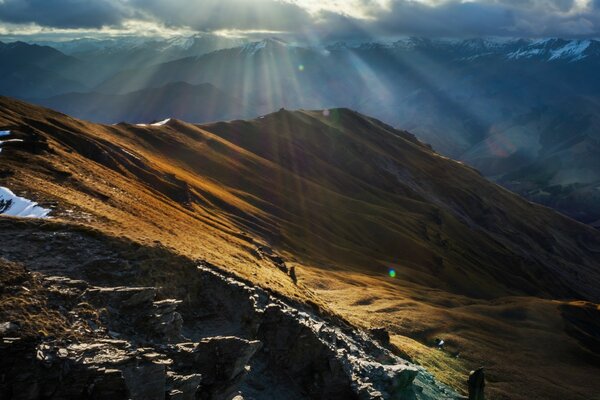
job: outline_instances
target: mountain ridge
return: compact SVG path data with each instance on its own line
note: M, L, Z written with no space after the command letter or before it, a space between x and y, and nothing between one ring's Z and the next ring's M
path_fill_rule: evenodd
M470 167L438 155L411 134L347 109L280 111L254 119L196 125L174 120L158 126L97 125L8 98L0 98L0 129L9 131L24 144L7 146L0 155L4 186L51 209L56 221L77 222L116 237L122 236L142 244L159 243L177 253L202 260L286 297L335 312L362 328L386 327L396 348L428 367L444 382L461 388L466 369L487 363L488 387L492 396L521 399L585 399L596 390L593 378L598 370L593 338L584 327L595 314L586 314L598 299L600 232L528 201L488 181ZM441 351L433 341L441 336L447 344ZM533 357L545 367L532 369L529 361Z

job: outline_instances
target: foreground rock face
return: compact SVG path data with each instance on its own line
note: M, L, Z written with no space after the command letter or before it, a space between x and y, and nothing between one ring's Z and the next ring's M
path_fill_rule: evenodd
M38 254L30 248L13 246L7 254L13 261L27 260L26 265L38 271L30 274L35 279L5 282L0 293L18 297L23 290L37 282L36 292L45 295L45 303L67 326L68 335L35 337L20 334L19 321L0 321L0 398L8 399L276 399L456 399L459 395L437 382L423 369L397 357L370 336L334 318L324 318L229 276L201 261L184 265L158 287L146 285L158 270L144 271L140 259L106 258L105 244L80 232L57 235L47 232L55 240L85 244L80 252L59 251L59 246L47 246ZM107 282L118 282L121 286L108 286ZM10 240L10 234L0 240Z

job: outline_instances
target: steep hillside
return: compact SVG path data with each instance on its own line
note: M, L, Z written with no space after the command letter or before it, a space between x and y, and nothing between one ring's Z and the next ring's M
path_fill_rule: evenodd
M441 156L409 134L347 109L291 112L284 110L252 120L193 125L173 119L158 126L96 125L7 98L0 98L0 129L23 141L4 144L0 159L2 185L48 209L57 221L78 222L114 236L149 245L158 242L184 257L202 260L285 297L340 315L362 328L385 327L398 351L433 370L441 380L461 389L467 369L481 365L487 366L491 399L589 399L600 390L594 378L599 371L595 303L600 302L600 232L527 201L482 178L476 170Z
M251 108L245 105L239 100L229 96L210 84L191 85L183 82L175 82L157 88L147 89L121 95L107 95L93 92L89 93L69 93L45 99L35 100L36 103L52 108L76 117L102 123L115 123L122 122L137 123L163 120L171 117L188 121L201 122L224 120L246 116L256 116Z

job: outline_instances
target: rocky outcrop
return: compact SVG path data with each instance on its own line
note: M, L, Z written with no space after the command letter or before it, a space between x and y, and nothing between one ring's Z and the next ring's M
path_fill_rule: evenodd
M8 254L13 260L25 260L28 266L36 269L37 295L43 295L46 307L54 311L68 333L51 336L24 336L19 333L18 321L1 321L0 370L0 398L5 399L212 399L250 398L255 399L408 399L419 400L460 398L455 392L435 381L427 371L398 357L381 345L387 341L383 331L371 332L378 340L334 317L325 318L299 304L295 304L226 274L205 262L182 261L177 267L166 268L158 262L156 250L127 249L119 255L114 248L104 249L105 242L81 232L70 233L38 232L36 236L47 235L54 245L42 247L12 247ZM18 293L23 283L14 281L6 292ZM22 240L32 240L29 235L5 235L5 241L15 236ZM147 285L154 280L161 283L160 287ZM57 244L63 241L67 244L59 251ZM154 254L151 263L145 259L149 254ZM109 286L110 281L120 286Z
M479 368L470 372L468 380L468 384L469 400L485 400L484 390L485 386L485 377L484 368Z
M384 328L373 328L369 330L369 334L382 345L387 347L390 343L390 336L388 331Z
M0 387L0 399L77 399L82 398L105 399L195 399L199 397L209 399L222 399L235 392L242 376L246 373L247 363L260 347L260 342L231 337L214 337L197 342L170 344L181 339L182 317L176 310L181 301L170 299L155 301L156 287L94 287L81 280L53 276L44 278L51 305L71 316L72 326L79 328L78 339L23 339L19 337L18 325L12 322L3 323L2 338L0 345L2 381ZM84 303L96 307L98 318L76 313Z

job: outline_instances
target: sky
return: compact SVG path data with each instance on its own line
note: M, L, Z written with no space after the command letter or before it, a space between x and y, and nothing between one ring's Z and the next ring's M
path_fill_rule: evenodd
M466 37L496 36L505 37L600 37L600 0L0 0L0 36L48 38L69 38L129 35L163 36L184 35L200 32L229 36L248 37L274 35L294 38L300 41L325 41L395 37L399 36Z

